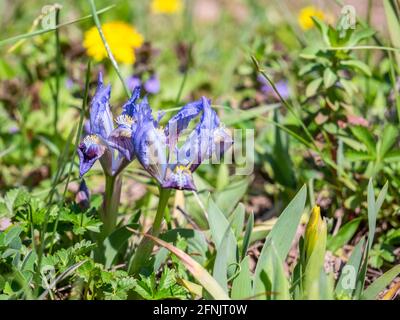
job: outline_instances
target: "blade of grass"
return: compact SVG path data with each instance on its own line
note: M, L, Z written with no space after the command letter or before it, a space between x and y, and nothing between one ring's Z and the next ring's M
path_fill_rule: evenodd
M377 214L375 198L372 180L371 178L369 181L367 192L368 212L368 225L369 229L368 238L368 244L369 250L371 250L376 228L376 222Z
M268 279L269 275L266 272L268 267L278 267L277 263L273 265L269 264L268 259L275 256L280 261L284 262L290 249L290 247L295 236L305 206L307 195L307 189L305 184L298 192L282 213L271 231L267 236L256 267L254 278L254 295L270 290L272 288L268 288ZM277 252L270 253L271 249L272 250Z
M354 248L348 261L346 265L342 270L342 272L340 276L335 290L335 294L339 296L343 295L348 297L352 297L353 292L355 288L351 284L353 283L348 283L348 281L353 281L353 275L356 276L359 271L363 256L363 250L365 242L365 238L362 238L357 244ZM349 273L344 273L343 270L349 271ZM350 274L350 272L354 272L354 274ZM355 280L354 283L355 285Z
M367 271L369 254L370 250L372 246L376 228L376 222L377 214L381 207L385 198L387 192L388 184L387 182L379 193L376 203L375 198L372 179L370 179L368 186L367 192L368 214L368 223L369 229L368 236L368 240L364 256L364 260L362 264L361 268L357 276L357 282L354 295L356 299L360 299L364 288L365 280Z
M189 57L189 62L186 68L185 68L181 84L175 101L175 105L178 105L180 102L185 84L186 84L188 73L191 66L190 59ZM193 45L191 43L189 46L188 52L188 56L191 58Z
M363 46L359 46L339 47L325 47L320 49L324 50L333 51L337 51L358 50L379 50L393 52L400 52L400 48L395 47L379 46L365 45Z
M91 7L93 19L98 31L104 46L107 52L109 58L122 84L126 94L129 98L130 97L130 93L126 83L125 82L119 69L118 64L115 59L108 44L103 32L97 12L94 0L89 0L90 5Z
M232 243L231 235L232 237L232 230L231 228L232 224L232 220L227 227L224 233L219 246L218 245L213 271L213 276L227 294L228 294L228 275L227 277L228 271L228 256L227 252L231 252L238 248L236 248L236 243Z
M58 134L57 126L58 122L59 107L60 85L60 78L62 65L61 56L60 40L59 33L59 29L55 29L55 39L56 55L55 60L56 58L56 78L55 85L56 89L55 90L55 94L53 98L54 100L55 111L54 114L54 133L56 137ZM59 25L60 10L58 7L55 9L55 13L56 25Z
M362 295L362 299L369 300L375 300L380 292L384 290L386 286L390 284L393 279L400 273L400 265L397 265L385 273L377 279L365 290L364 291Z
M254 213L251 213L247 222L247 223L244 236L243 239L241 254L242 259L244 259L245 256L246 258L247 251L250 243L251 235L253 231L254 223Z
M249 266L250 256L246 256L240 264L240 271L237 277L233 280L231 294L232 299L239 300L248 298L252 296L252 277Z
M44 29L26 33L5 39L0 41L0 47L14 42L16 41L28 39L37 36L50 32L54 31L57 29L86 20L92 18L91 14L74 20L69 21L65 23L57 25L53 28L49 29ZM97 14L101 14L115 7L115 5L111 5L109 6L104 8L96 12Z

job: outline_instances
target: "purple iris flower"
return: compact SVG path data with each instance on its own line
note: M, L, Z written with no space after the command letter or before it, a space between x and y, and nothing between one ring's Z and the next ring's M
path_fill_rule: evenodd
M149 93L154 94L158 93L160 89L160 83L159 79L157 75L153 74L145 83L144 85L144 89Z
M192 174L202 162L210 158L214 155L219 157L232 145L233 141L226 129L222 126L216 113L210 106L210 101L203 97L202 99L188 104L181 109L175 116L171 118L163 130L159 125L159 120L156 121L151 114L151 109L146 102L146 112L138 119L136 131L132 137L133 141L134 152L137 158L144 168L148 172L158 181L163 188L173 188L183 190L196 190L193 180ZM200 118L196 126L189 134L181 146L178 146L178 140L187 129L191 121L198 117Z
M203 97L199 100L186 105L173 117L169 121L164 129L158 125L163 115L159 113L156 121L153 117L151 108L146 97L139 102L140 88L135 88L130 99L124 104L122 114L116 118L117 127L115 129L109 103L111 89L110 85L104 87L101 73L100 73L96 92L91 102L90 111L90 134L85 137L78 148L78 152L80 160L80 175L83 176L98 159L107 175L115 176L133 160L137 158L146 171L150 173L160 184L164 188L172 188L184 190L196 190L192 174L202 162L214 156L219 159L232 144L233 140L210 105L210 101ZM189 125L195 118L199 118L193 130L188 129ZM178 143L183 134L188 134L184 142Z
M104 86L101 72L98 78L98 86L90 106L90 125L87 129L89 133L80 144L77 151L80 159L80 177L87 173L97 160L99 160L106 174L110 176L115 176L121 172L134 158L133 151L132 136L136 126L137 119L140 115L141 110L139 110L136 101L139 97L140 93L140 89L136 88L133 92L132 96L125 104L121 115L116 118L117 127L114 129L113 119L109 102L111 91L111 85Z

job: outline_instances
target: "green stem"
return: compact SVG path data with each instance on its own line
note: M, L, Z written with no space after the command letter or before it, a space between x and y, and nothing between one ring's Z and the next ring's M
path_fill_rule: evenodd
M106 175L105 191L103 203L101 211L101 216L103 224L103 228L101 238L103 240L114 231L117 223L118 208L120 200L122 178L118 176L112 176Z
M152 251L154 246L154 242L147 238L143 237L137 249L130 262L128 270L129 274L133 274L135 275L139 273L141 267L145 265ZM168 203L169 198L171 191L170 189L165 189L160 187L160 191L159 202L157 210L156 215L152 228L147 232L156 237L158 237L160 233L162 221L164 217L164 213Z
M31 38L47 33L52 32L62 27L68 26L77 23L81 22L90 18L92 18L92 15L86 15L86 16L76 19L60 24L56 25L54 28L44 29L38 30L15 36L2 40L0 40L0 47L18 41L24 41L27 39ZM106 7L98 11L97 12L98 15L103 13L115 7L116 6L115 4Z
M120 71L117 63L115 59L107 42L101 27L100 20L99 20L95 5L94 0L89 0L92 12L93 19L105 48L112 65L116 72L122 84L126 94L127 94L128 98L130 97L130 93L128 88Z
M60 78L62 66L61 54L60 41L59 33L59 29L56 29L55 34L56 56L57 71L56 72L56 88L54 100L55 104L54 123L54 132L56 136L58 134L57 127L58 121L59 107L60 85ZM56 18L56 25L58 25L59 21L60 9L56 8L55 10Z

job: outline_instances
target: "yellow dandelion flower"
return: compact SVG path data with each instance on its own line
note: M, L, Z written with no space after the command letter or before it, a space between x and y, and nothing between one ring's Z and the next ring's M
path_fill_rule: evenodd
M308 30L314 27L314 23L311 17L315 17L321 20L325 20L325 16L324 12L318 9L313 6L308 6L303 8L300 12L298 16L298 20L300 27L304 30Z
M134 49L142 46L144 40L143 37L135 28L128 24L123 22L110 22L102 25L103 33L113 55L117 62L128 64L133 64L135 61L135 54ZM85 32L83 44L88 55L98 61L100 61L107 57L107 53L103 43L96 27L93 27Z
M160 14L172 14L181 12L183 5L182 0L153 0L151 4L151 10L153 13Z

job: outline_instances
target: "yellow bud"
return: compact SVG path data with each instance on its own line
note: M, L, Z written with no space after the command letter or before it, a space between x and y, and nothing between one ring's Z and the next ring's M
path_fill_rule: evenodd
M305 253L306 261L309 259L313 251L316 246L317 242L326 239L327 227L325 220L321 217L320 210L320 206L314 206L311 213L310 218L306 227L305 236Z

